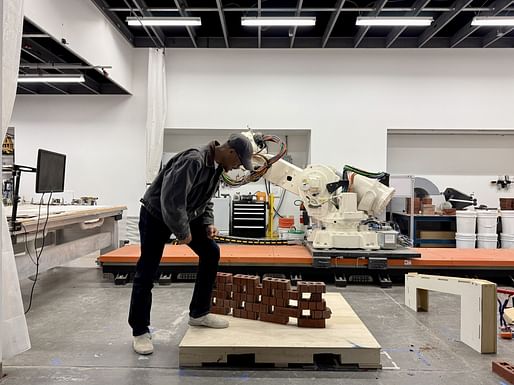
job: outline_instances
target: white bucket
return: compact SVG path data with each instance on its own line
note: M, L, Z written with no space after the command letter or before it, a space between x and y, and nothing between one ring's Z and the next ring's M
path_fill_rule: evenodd
M497 231L497 214L498 214L496 210L491 211L483 210L477 210L477 234L487 234L496 235Z
M510 210L512 211L501 211L502 232L504 234L514 234L514 210Z
M512 234L506 234L502 233L501 236L501 248L507 249L511 249L514 248L514 235Z
M477 246L478 248L491 249L496 249L497 247L497 234L478 234L477 237Z
M457 233L469 235L470 234L475 234L476 230L476 219L477 215L475 211L461 210L456 211L457 223Z
M456 242L456 246L457 248L468 249L475 248L476 234L472 234L456 233L455 236Z

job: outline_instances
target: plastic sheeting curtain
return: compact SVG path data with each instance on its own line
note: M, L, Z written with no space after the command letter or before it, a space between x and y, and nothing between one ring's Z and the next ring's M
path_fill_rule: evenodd
M2 254L0 260L0 362L31 348L21 295L15 260L5 213L1 205L2 209L0 213L0 223L2 235L1 244ZM2 141L6 134L8 125L10 121L16 95L18 70L19 66L23 20L23 0L1 0L0 5L0 17L1 25L0 48L1 74L0 78L1 102L0 110L2 129Z
M146 182L150 184L159 172L163 151L164 129L167 107L166 73L165 64L165 53L163 49L149 49L148 74L148 78L146 136Z

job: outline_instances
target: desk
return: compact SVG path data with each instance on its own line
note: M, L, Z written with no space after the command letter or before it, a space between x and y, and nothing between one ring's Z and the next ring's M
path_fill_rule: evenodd
M456 216L446 215L411 215L403 213L393 213L392 216L393 221L397 222L400 227L402 234L409 235L413 242L413 247L423 247L424 244L431 244L429 245L440 244L451 245L455 246L455 239L423 239L419 238L418 233L421 230L428 230L428 228L423 229L421 224L424 223L438 224L446 230L456 231ZM411 234L409 230L411 217L413 221L413 234Z
M11 233L11 237L15 255L15 259L20 280L35 274L35 266L31 259L35 259L35 246L39 252L44 240L44 247L40 260L39 272L42 272L98 250L102 253L118 248L118 222L122 217L125 206L50 206L48 219L44 236L42 232L46 219L46 206L41 206L41 218L38 225L38 205L21 205L18 210L18 220L21 224L21 230ZM5 207L6 216L10 215L10 207ZM30 250L30 255L26 250Z

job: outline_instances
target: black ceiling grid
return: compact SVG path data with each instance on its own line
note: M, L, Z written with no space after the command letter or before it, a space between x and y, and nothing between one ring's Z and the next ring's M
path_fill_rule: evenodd
M507 0L222 0L91 0L101 9L103 13L135 47L153 47L160 45L170 48L296 48L486 48L512 48L514 44L513 29L469 26L474 16L502 16L514 11L514 1ZM126 16L184 16L201 17L203 24L199 27L158 27L158 32L126 25ZM354 25L358 16L432 16L435 22L429 27L380 27L360 28ZM316 17L316 25L312 27L291 28L285 27L262 27L259 35L258 28L241 27L241 17L248 16L311 16ZM156 44L158 34L162 36L163 44Z

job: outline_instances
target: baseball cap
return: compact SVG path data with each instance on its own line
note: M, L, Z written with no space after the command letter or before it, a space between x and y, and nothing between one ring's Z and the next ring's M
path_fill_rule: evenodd
M252 157L253 153L253 148L252 144L249 139L245 136L241 134L231 134L227 142L230 147L235 150L244 168L250 171L253 171Z

